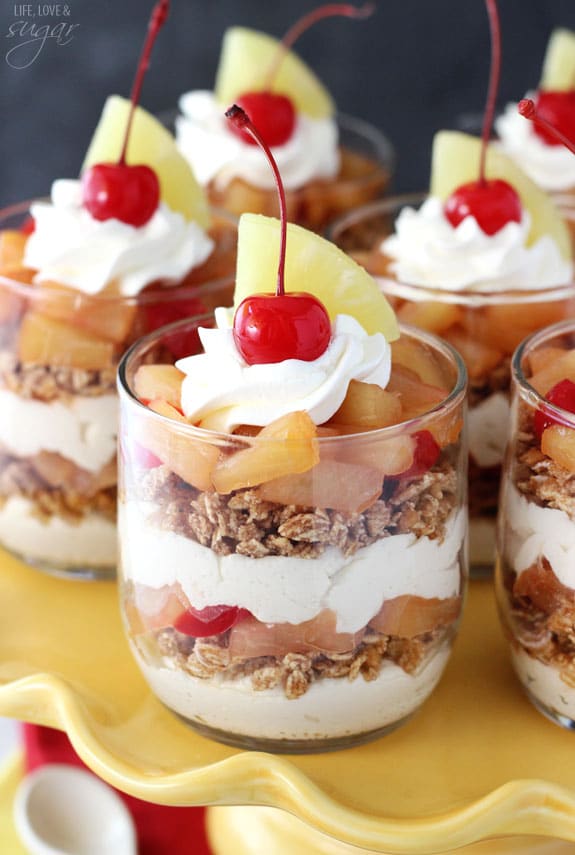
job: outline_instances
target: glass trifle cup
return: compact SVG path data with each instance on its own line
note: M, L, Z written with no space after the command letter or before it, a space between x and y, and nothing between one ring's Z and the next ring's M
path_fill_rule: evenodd
M573 315L575 308L575 284L571 282L554 287L519 289L497 289L476 291L464 288L436 287L402 282L393 269L393 261L381 248L383 240L393 234L398 216L405 209L419 209L427 197L420 193L376 202L348 214L332 225L327 236L343 249L353 248L351 253L377 280L401 321L431 332L449 342L461 353L467 368L469 384L469 454L470 565L472 572L479 574L492 572L495 556L495 531L500 477L509 420L510 360L516 347L529 333ZM462 256L462 262L471 266L474 260L470 252L469 257Z
M212 317L172 325L137 342L122 360L119 371L121 464L119 513L121 606L132 653L154 693L197 731L232 745L290 752L318 751L367 741L402 724L432 692L445 666L459 620L466 581L466 524L465 369L457 353L434 337L406 327L394 347L416 349L448 389L422 415L389 427L342 436L334 425L304 430L311 421L305 412L289 414L263 428L223 434L193 426L182 417L175 401L149 400L143 374L186 340L189 354L202 353L197 327L213 327ZM174 365L155 365L154 384L173 396ZM405 376L400 364L388 387L392 395ZM279 460L284 459L293 473L275 478Z
M575 323L571 320L540 331L523 342L514 355L512 365L512 417L503 476L498 527L497 597L500 615L509 643L513 666L526 693L534 705L550 719L570 729L575 729L575 372Z
M37 281L37 270L23 265L26 243L33 228L28 201L0 212L0 544L33 565L52 573L89 578L115 576L117 552L116 537L116 483L117 399L115 380L118 360L127 347L141 335L176 318L202 313L232 298L236 247L237 222L229 215L215 215L210 233L215 246L207 260L176 281L154 280L135 296L122 296L107 289L91 295L53 281Z

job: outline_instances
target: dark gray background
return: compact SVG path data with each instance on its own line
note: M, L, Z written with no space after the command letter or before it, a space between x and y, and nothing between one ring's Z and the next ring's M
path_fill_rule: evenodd
M358 23L337 19L324 21L304 35L297 48L332 92L341 111L366 118L384 130L395 143L400 158L395 187L399 190L418 190L428 184L430 142L436 129L455 126L464 114L477 114L483 109L489 62L488 24L483 0L380 0L376 14L368 22ZM69 16L23 17L17 3L0 0L0 205L48 192L52 178L77 175L83 154L107 93L129 94L152 0L69 0ZM172 0L172 13L159 38L141 100L146 109L157 112L175 104L179 94L190 88L212 88L222 32L230 24L246 25L280 36L299 15L319 5L313 0L294 0L282 3L260 0ZM527 88L537 85L547 38L553 27L561 25L575 30L575 0L500 0L503 40L503 66L499 105L520 98ZM70 44L59 46L49 39L35 61L26 68L12 69L4 58L16 40L7 38L10 26L19 20L54 26L60 21L79 25Z

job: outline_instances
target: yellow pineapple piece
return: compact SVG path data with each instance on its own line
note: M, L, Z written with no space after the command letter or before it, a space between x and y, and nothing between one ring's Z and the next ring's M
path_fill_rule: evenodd
M165 364L140 365L134 379L134 386L136 394L140 400L149 401L160 399L175 407L180 407L181 397L181 386L184 374L173 365Z
M52 318L63 321L95 335L119 344L126 340L134 322L137 310L136 304L120 300L110 295L109 299L104 291L99 297L90 296L57 282L46 280L39 283L36 290L36 304L39 311Z
M372 469L385 476L396 476L406 471L413 463L415 448L415 442L409 434L401 434L394 437L383 438L379 437L363 437L348 443L342 444L334 450L335 458L343 461Z
M459 352L465 363L470 379L474 380L484 376L499 364L504 359L504 353L486 344L476 335L472 336L463 329L456 327L446 333L445 337Z
M268 88L268 77L277 59L281 45L279 41L264 33L242 27L232 27L225 31L215 85L215 96L224 108L230 105L241 95L247 92L260 91ZM290 96L297 111L304 113L315 119L325 118L335 113L335 105L328 92L311 69L292 50L284 53L273 79L272 91Z
M554 425L544 430L541 439L541 449L542 453L548 456L559 466L565 469L572 474L575 474L575 430L566 426L558 425Z
M285 278L287 291L305 291L313 294L323 303L332 321L338 313L354 316L369 334L381 332L389 342L399 337L399 330L394 312L371 276L340 249L320 236L289 222L287 230L287 244ZM239 225L237 270L234 302L236 306L246 297L254 293L275 291L279 252L280 224L277 219L251 214L242 214Z
M423 329L441 336L452 326L460 322L462 317L462 309L454 303L427 301L407 301L399 308L397 313L399 321Z
M219 448L211 442L193 439L186 431L178 432L174 425L157 420L148 419L136 428L136 435L139 442L156 456L170 469L186 482L203 491L212 489L212 474L219 455ZM188 425L186 419L178 410L165 400L150 400L149 408L158 414L183 425Z
M532 374L536 374L543 369L551 366L555 363L557 359L562 358L566 352L564 348L556 346L545 346L541 347L529 354L529 365Z
M492 143L488 145L486 161L486 175L488 179L495 178L503 179L513 186L519 195L523 206L531 215L531 228L527 244L532 245L546 234L554 239L565 259L572 259L571 239L568 228L562 216L549 194L537 187L502 150ZM435 135L432 154L431 195L446 200L455 189L466 183L477 180L480 158L481 140L461 132L449 131L440 131Z
M562 28L553 31L549 40L544 60L540 88L552 91L567 91L575 88L575 32Z
M451 385L445 375L432 348L422 342L415 341L403 336L392 343L392 366L401 365L416 373L423 382L447 391Z
M475 313L475 319L468 316L473 324L472 336L487 346L501 351L506 354L511 355L516 348L530 333L559 321L569 316L570 310L567 300L556 300L554 301L539 301L535 303L515 304L510 303L488 306Z
M414 371L398 364L394 366L387 389L391 392L397 393L401 402L402 410L402 418L406 420L424 414L438 405L445 399L446 393L444 389L423 382Z
M127 162L131 164L144 164L150 166L156 173L160 183L160 198L173 210L207 228L210 221L209 210L203 190L197 182L190 166L177 149L173 136L154 116L139 106L135 110L127 153ZM119 96L113 95L108 97L98 124L95 130L82 167L83 171L94 164L117 161L122 148L130 105L130 101Z
M543 367L529 378L529 383L540 395L544 396L559 382L564 379L568 379L575 382L575 350L566 350L553 361Z
M349 384L345 399L335 414L330 419L329 423L355 425L365 428L379 428L398 423L401 419L401 405L397 396L383 389L379 385L352 380Z
M18 320L24 310L26 303L25 296L9 284L12 282L18 282L25 285L29 285L32 283L35 273L32 269L18 266L16 267L10 267L0 268L0 325L10 324Z
M27 239L27 235L17 230L2 230L0 233L0 268L22 266L23 262L24 252Z
M293 412L278 418L262 429L250 447L228 455L219 462L213 473L213 483L218 493L227 493L237 489L254 486L285 475L302 473L316 465L319 460L316 426L306 412Z
M25 314L19 333L18 344L18 356L21 361L27 363L47 364L71 367L87 370L99 370L110 368L114 363L114 346L112 342L104 340L85 331L48 317L38 312L30 311Z

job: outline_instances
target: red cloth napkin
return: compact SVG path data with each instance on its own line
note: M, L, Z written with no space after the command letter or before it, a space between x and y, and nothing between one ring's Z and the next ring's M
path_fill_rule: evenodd
M205 808L167 807L146 802L117 791L126 804L132 815L137 829L139 855L211 855L212 851L208 844L205 828ZM28 724L22 724L24 742L26 771L29 772L48 763L64 763L86 768L74 750L65 733L54 729Z

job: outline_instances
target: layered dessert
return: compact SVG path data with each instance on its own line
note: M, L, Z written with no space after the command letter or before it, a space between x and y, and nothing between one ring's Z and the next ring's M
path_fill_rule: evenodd
M138 663L156 696L198 730L230 744L288 751L312 751L365 740L400 724L420 706L441 677L460 615L465 577L465 459L462 441L464 380L455 355L431 336L399 332L393 312L369 275L331 243L291 223L286 229L287 249L278 221L249 213L240 219L235 309L217 309L210 324L191 323L135 347L121 366L122 499L120 509L121 593L126 629ZM189 356L168 365L157 359L175 333L189 342ZM282 245L285 253L285 288L269 294Z
M535 705L550 718L570 728L575 726L575 340L572 321L537 334L522 345L514 359L514 408L509 452L503 482L499 535L498 600L502 620L509 639L513 664L523 687Z
M353 255L375 276L402 321L435 333L451 343L463 355L469 375L469 491L472 568L493 567L494 533L500 475L508 429L510 362L515 347L531 332L570 316L575 308L571 241L563 217L548 194L538 189L500 149L490 145L486 153L486 170L489 180L506 182L517 194L514 219L497 223L497 202L486 201L487 223L481 210L476 217L472 209L454 224L447 205L451 197L473 177L480 155L481 141L460 133L441 131L433 142L431 193L426 197L391 200L347 216L334 226L331 237L341 246L357 245L356 227L371 238ZM496 212L494 222L489 222L490 211Z
M517 112L517 104L509 104L495 125L503 149L540 188L553 195L565 214L575 240L575 160L556 138L543 128L528 122ZM553 32L547 47L540 84L536 92L530 92L527 96L535 101L538 113L553 125L568 138L575 139L575 33L565 29L558 29Z
M116 467L117 405L115 375L119 357L137 337L179 317L204 311L232 294L230 270L235 261L235 229L230 222L212 228L204 195L168 132L149 113L114 95L108 101L90 147L81 180L55 180L50 198L4 212L0 234L0 542L21 556L54 571L104 575L116 572Z
M180 150L188 160L213 205L238 215L246 211L271 215L277 215L277 200L272 176L260 151L226 123L222 111L236 100L257 124L273 151L285 183L289 220L321 233L328 222L344 212L381 196L389 182L393 161L392 147L382 134L364 122L336 115L334 100L311 69L288 46L294 39L280 42L265 33L234 26L225 32L214 91L189 91L179 99L180 114L176 120L176 136ZM307 24L326 16L320 9L298 22L288 35L302 32ZM325 7L334 14L350 13L350 7Z

